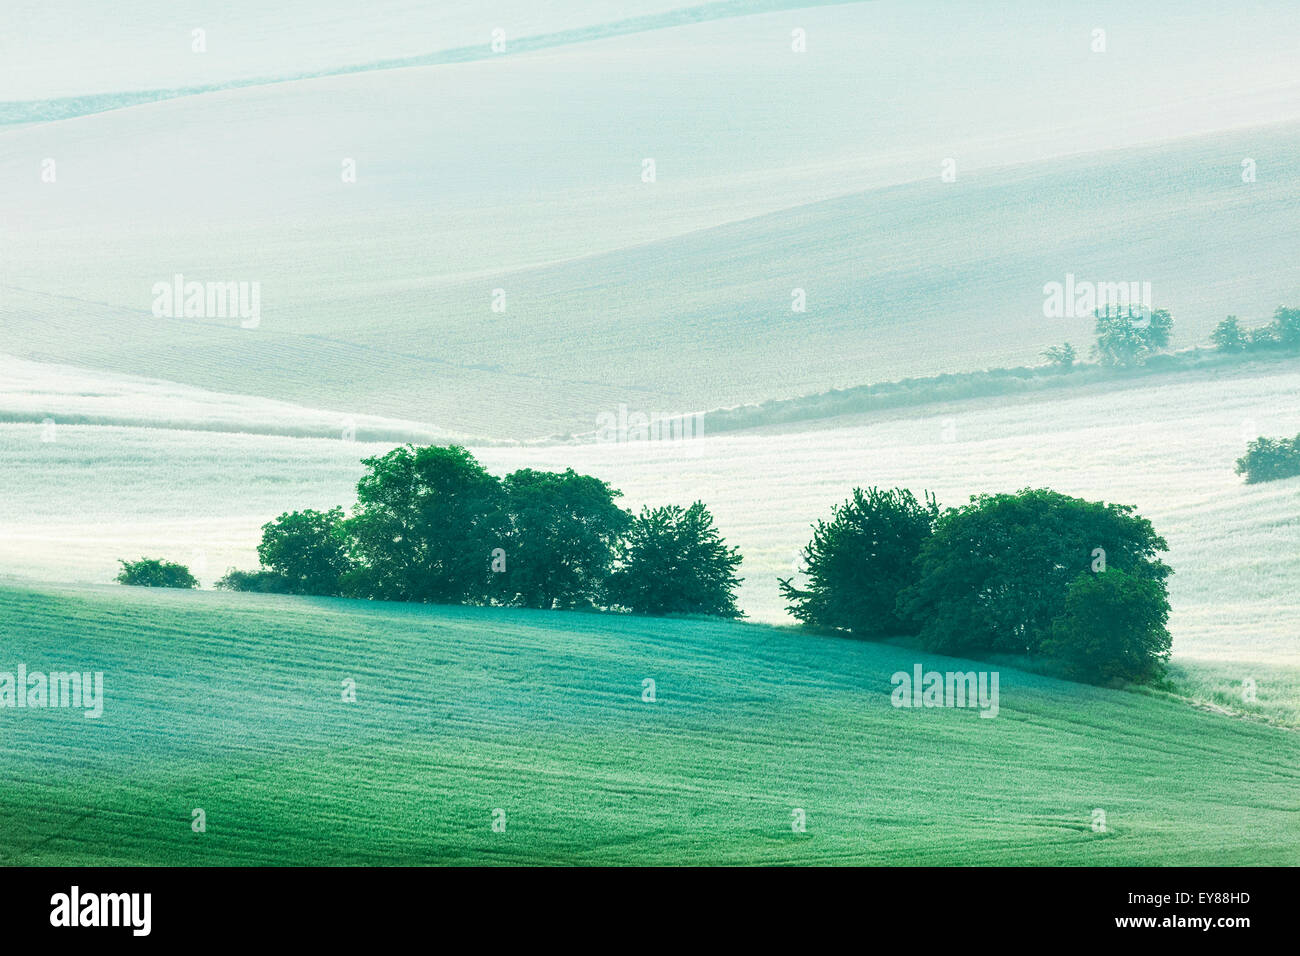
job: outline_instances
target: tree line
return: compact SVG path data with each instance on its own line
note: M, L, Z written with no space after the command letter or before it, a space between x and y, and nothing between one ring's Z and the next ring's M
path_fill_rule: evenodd
M222 589L393 601L621 611L652 615L687 614L738 618L739 549L726 545L705 505L645 507L635 515L617 505L622 493L590 475L522 469L497 479L461 446L404 446L366 460L353 508L286 512L262 526L258 570L230 570L216 585ZM941 510L933 495L860 487L812 528L812 538L802 551L804 583L777 580L791 615L808 629L871 640L911 636L928 650L967 657L1006 653L1043 659L1065 676L1095 682L1150 680L1160 674L1169 652L1166 543L1131 506L1086 501L1043 489L971 497L970 504ZM123 564L122 583L174 587L198 586L185 567L148 558Z
M1095 310L1095 341L1090 354L1101 366L1120 369L1141 366L1168 347L1172 335L1174 320L1168 310L1155 310L1142 317ZM1275 311L1271 323L1247 328L1233 314L1218 322L1209 339L1217 351L1231 353L1300 350L1300 308L1279 307ZM1078 352L1067 342L1060 346L1051 346L1040 354L1050 365L1067 370L1074 368L1078 360Z
M265 524L257 551L262 567L253 571L230 570L216 585L225 589L424 603L504 605L535 608L609 609L648 614L702 614L741 617L735 601L740 550L726 547L705 505L645 507L635 515L617 505L622 493L599 479L572 471L554 472L521 469L499 479L491 474L463 446L403 446L367 460L350 516L341 508L288 512Z

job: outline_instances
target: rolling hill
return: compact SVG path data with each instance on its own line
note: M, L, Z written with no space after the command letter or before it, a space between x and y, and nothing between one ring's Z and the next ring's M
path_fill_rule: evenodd
M571 43L458 62L370 69L205 92L0 130L0 348L18 358L128 374L327 409L340 415L384 415L492 440L586 431L611 406L677 413L895 378L1033 361L1044 346L1089 338L1088 321L1044 319L1042 286L1072 273L1087 281L1147 281L1178 320L1175 345L1197 343L1229 311L1254 323L1295 298L1300 129L1286 24L1296 24L1295 5L1256 0L1185 23L1176 4L1097 4L1090 10L1111 32L1106 54L1089 51L1091 21L1018 0L991 13L982 5L941 2L919 17L913 4L867 2L772 10L772 3L707 5L696 13L649 1L629 12L681 17L630 33L608 35L612 6L557 4L554 28L589 30ZM154 316L153 287L180 274L193 281L260 283L261 325L245 330L238 318ZM339 49L339 31L358 10L303 16L303 33L339 68L411 51L395 24L421 31L408 4L377 9L373 48ZM233 82L267 59L265 15L244 17L250 36L223 29L215 11L212 60L192 56L195 83ZM507 3L502 16L541 36L543 18ZM480 28L466 11L448 20L448 44ZM123 50L162 43L155 25L123 38ZM182 83L177 62L158 58L158 86ZM791 51L791 30L807 31L807 53ZM956 182L940 181L944 158L957 162ZM792 289L804 289L808 311L792 312ZM1242 160L1256 162L1256 181L1242 182ZM117 89L137 89L147 78L121 76ZM655 182L642 182L644 159L656 160ZM939 30L949 55L928 57ZM57 180L42 182L44 161L57 162ZM356 161L355 183L342 180L343 161ZM221 64L238 51L255 65Z
M1300 862L1300 740L1294 732L1192 709L1179 701L1065 683L1001 668L999 713L993 720L962 709L896 709L890 705L891 673L919 664L943 671L989 668L889 646L813 637L760 625L502 610L370 605L343 601L108 589L0 589L1 668L100 670L104 675L104 710L97 721L68 709L0 710L0 851L6 864L476 864L570 863L965 864L1295 864ZM196 807L206 813L206 833L190 828ZM642 701L644 679L655 680L655 702ZM342 683L355 680L356 702L343 701ZM794 811L803 810L807 832L793 830ZM491 828L496 810L504 811L505 832ZM1105 811L1105 832L1093 830L1097 809Z

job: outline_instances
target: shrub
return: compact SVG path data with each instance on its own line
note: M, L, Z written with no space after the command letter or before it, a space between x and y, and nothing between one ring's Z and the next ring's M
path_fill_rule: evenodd
M1246 455L1236 460L1235 473L1245 476L1246 483L1250 484L1293 477L1300 475L1300 434L1293 439L1276 439L1261 437L1248 444Z
M849 500L833 508L831 521L817 521L811 542L802 550L809 586L797 589L788 578L778 582L782 594L790 603L786 609L803 624L825 630L843 630L865 638L916 632L897 611L898 593L916 581L915 560L939 513L934 497L925 494L923 504L907 489L880 490L874 487L867 490L854 489Z
M741 581L734 573L742 561L738 548L728 548L713 524L713 518L699 500L686 509L676 506L645 508L632 521L625 540L619 567L609 581L610 604L638 613L651 615L678 614L702 614L733 618L743 616L736 605L734 591Z
M1060 346L1052 346L1040 353L1049 363L1065 370L1072 369L1077 360L1077 353L1073 346L1067 342ZM1025 370L1027 374L1033 370Z
M114 578L119 584L134 586L191 589L199 587L199 582L184 565L151 558L142 558L132 562L119 560L123 570Z
M1164 586L1160 581L1128 574L1114 567L1102 573L1082 572L1070 584L1066 592L1064 611L1053 621L1050 635L1043 642L1042 653L1064 664L1066 676L1094 683L1146 681L1159 675L1170 654L1171 639L1167 627L1169 608Z
M291 588L292 582L281 574L263 569L254 571L246 571L230 568L222 578L215 582L215 587L221 590L260 593L292 593Z

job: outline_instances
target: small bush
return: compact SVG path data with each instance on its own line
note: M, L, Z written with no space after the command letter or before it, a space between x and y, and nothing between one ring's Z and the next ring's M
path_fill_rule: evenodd
M1257 483L1293 477L1300 475L1300 434L1293 439L1276 439L1261 437L1248 444L1246 454L1237 460L1235 470L1237 474L1244 475L1247 484Z
M293 582L283 574L263 569L252 571L246 571L230 568L225 575L215 583L215 588L223 590L259 593L292 593Z
M1067 342L1060 346L1052 346L1040 353L1050 364L1065 370L1072 369L1077 362L1077 353L1073 346ZM1033 371L1025 369L1026 376Z
M198 588L199 582L184 565L165 561L160 559L142 558L133 562L119 560L122 570L115 579L118 583L131 586L159 587L189 589Z

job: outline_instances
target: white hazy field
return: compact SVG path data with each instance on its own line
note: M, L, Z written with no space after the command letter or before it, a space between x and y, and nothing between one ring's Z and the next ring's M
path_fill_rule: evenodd
M604 36L630 16L662 14L670 4L551 4L545 17L523 4L455 8L444 43L402 4L311 14L290 6L278 21L214 7L209 52L195 55L174 17L116 26L124 52L162 46L159 31L177 31L149 77L132 57L88 59L84 92L218 85L265 73L276 56L266 37L300 27L312 58L275 74L377 62L411 53L427 35L431 53L481 37L479 59L269 82L0 130L0 302L4 351L19 358L124 373L327 409L342 416L382 415L497 440L589 431L597 415L622 403L644 411L683 412L898 377L1030 362L1044 346L1089 337L1087 321L1043 319L1043 284L1065 278L1151 281L1156 302L1178 317L1175 345L1196 343L1228 312L1259 321L1295 294L1300 230L1300 86L1289 64L1300 23L1294 4L1256 1L1185 19L1178 4L1095 4L1086 18L1025 3L851 3L772 10L769 3L705 5L696 22ZM261 325L245 330L237 318L155 317L152 287L179 274L196 281L260 283ZM10 102L33 96L47 73L38 45L7 60ZM492 56L489 36L501 20L526 49ZM558 46L527 50L526 37L579 29ZM348 26L370 21L350 55L339 48ZM1107 30L1107 51L1091 52L1092 29ZM807 312L792 312L793 289L805 290ZM807 52L791 50L794 29L806 32ZM56 182L41 182L44 160L55 161ZM346 159L356 161L356 182L341 181ZM655 160L655 182L642 182L644 160ZM1242 182L1244 160L1256 163L1256 181ZM958 178L939 178L950 157Z
M614 410L681 413L899 378L1032 363L1046 345L1091 342L1091 320L1043 318L1043 284L1064 279L1147 282L1176 319L1174 346L1195 345L1229 312L1260 325L1278 305L1300 305L1300 7L1291 0L1251 0L1189 16L1184 2L1092 3L1084 14L1031 2L685 3L668 0L315 3L136 3L131 15L77 0L18 2L0 15L0 578L104 584L120 559L148 554L187 562L207 586L229 567L253 567L260 524L286 510L350 503L362 458L405 440L466 442L491 470L576 467L621 487L628 507L704 499L745 559L740 605L758 621L787 621L777 590L814 522L857 485L904 486L957 505L973 494L1038 486L1137 506L1169 541L1175 658L1208 704L1245 676L1272 674L1271 712L1300 717L1300 480L1245 487L1231 466L1252 437L1300 432L1300 370L1280 364L1165 376L1135 385L936 406L663 444L536 444L547 436L587 432ZM153 286L178 274L197 281L259 283L262 319L154 316ZM192 29L206 29L206 53L191 51Z

